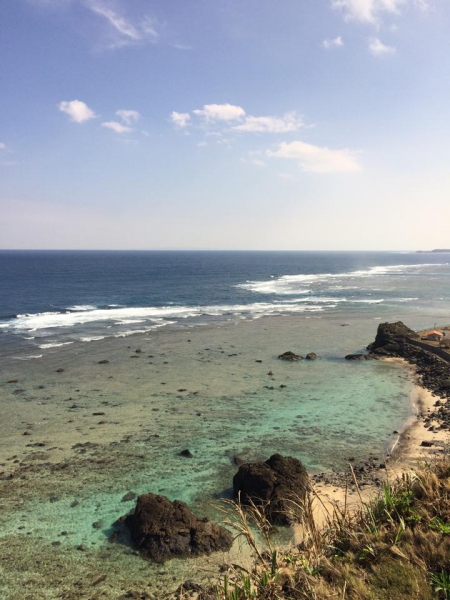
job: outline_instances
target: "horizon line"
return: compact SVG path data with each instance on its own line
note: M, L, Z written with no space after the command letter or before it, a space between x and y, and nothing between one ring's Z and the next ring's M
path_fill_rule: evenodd
M236 248L232 249L222 248L0 248L0 252L379 252L402 253L425 253L432 252L439 253L435 250L418 250L404 249L400 250L386 249L358 249L354 250L344 249L256 249Z

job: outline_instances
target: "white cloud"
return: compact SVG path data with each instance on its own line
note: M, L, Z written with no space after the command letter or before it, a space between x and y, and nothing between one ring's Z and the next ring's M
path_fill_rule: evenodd
M132 44L136 44L146 42L157 43L159 39L159 34L156 28L154 20L149 17L145 17L138 22L133 22L121 15L111 8L105 0L84 0L87 7L93 12L107 21L110 27L110 31L112 38L108 46L112 48L121 47Z
M267 155L273 157L291 159L296 160L299 164L303 171L319 173L344 172L356 172L362 170L359 164L354 153L346 149L334 150L324 147L315 146L301 141L295 141L290 143L284 142L280 144L275 152L271 151L267 151Z
M322 47L326 49L330 49L344 46L344 43L341 36L337 36L336 38L332 39L325 39L322 43Z
M6 150L6 144L1 142L0 143L0 150Z
M131 132L133 130L129 127L121 124L121 123L113 121L108 121L110 122L106 122L102 123L102 127L108 128L114 131L119 134L122 134Z
M177 127L181 129L186 128L189 124L191 117L188 113L182 113L174 111L170 114L170 118L173 124Z
M118 115L126 125L131 125L139 120L141 115L138 111L132 110L125 110L121 109L116 111L116 115Z
M302 118L297 115L295 111L287 113L282 117L263 116L259 117L251 116L246 116L243 123L232 128L237 131L255 133L283 133L297 131L304 125Z
M72 121L77 123L81 123L91 119L96 116L94 112L83 102L78 100L74 100L70 101L64 101L60 102L59 106L59 110L69 115Z
M331 0L331 4L332 8L342 10L346 21L353 20L374 24L378 24L380 19L380 15L384 13L398 14L400 7L406 4L407 0Z
M233 121L242 119L245 115L245 110L241 107L233 105L226 103L228 104L214 104L204 105L202 109L193 110L193 113L209 122L214 121Z
M392 46L388 46L382 43L379 38L370 38L369 43L369 51L375 56L379 57L391 55L396 52L396 48Z
M268 164L264 161L256 158L251 160L252 164L258 167L266 167L267 165Z

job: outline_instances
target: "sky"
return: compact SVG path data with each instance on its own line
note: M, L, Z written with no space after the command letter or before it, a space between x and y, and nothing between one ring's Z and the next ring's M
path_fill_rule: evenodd
M0 248L31 249L405 250L450 247L450 2L443 0L0 0Z

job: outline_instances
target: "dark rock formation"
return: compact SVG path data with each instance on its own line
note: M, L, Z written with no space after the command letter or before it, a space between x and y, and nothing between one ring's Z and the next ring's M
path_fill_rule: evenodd
M133 544L146 557L157 562L161 562L174 557L186 557L210 553L219 550L226 551L232 546L233 535L226 529L210 521L206 518L200 519L190 511L186 504L177 500L173 502L163 496L150 493L138 497L137 504L134 512L126 517L124 522L130 531Z
M381 323L378 327L376 337L374 342L367 347L368 351L384 354L391 354L396 352L402 344L406 343L408 339L418 340L420 338L418 334L399 321L395 323Z
M301 504L305 497L310 484L308 474L302 463L293 457L284 457L278 454L274 454L265 462L248 463L241 465L233 480L234 497L239 499L244 504L248 504L252 501L259 506L265 506L267 518L274 524L286 525L299 519L301 508Z
M189 458L193 458L193 456L189 449L185 449L180 452L180 454L181 456Z
M278 359L288 361L298 361L303 359L303 357L299 355L298 355L291 351L288 351L278 356Z
M315 352L311 352L307 354L305 358L308 360L316 360L318 357L316 353Z

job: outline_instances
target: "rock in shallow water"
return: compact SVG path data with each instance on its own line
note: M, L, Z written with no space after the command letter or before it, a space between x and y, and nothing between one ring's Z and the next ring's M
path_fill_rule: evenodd
M359 361L369 360L373 360L375 357L370 354L350 354L345 356L345 360L350 360L354 361L361 360Z
M274 524L287 525L294 521L298 521L302 511L301 505L310 486L309 476L304 466L299 460L292 457L284 457L278 454L274 454L265 462L248 463L241 465L233 480L233 489L235 498L239 498L243 504L254 503L258 506L266 506L266 517Z
M186 557L205 554L220 550L225 551L231 548L233 538L232 534L225 528L213 523L206 518L200 519L190 511L186 504L178 500L172 502L164 496L149 493L138 497L137 504L134 512L126 517L124 522L130 531L133 544L146 557L157 562L163 562L168 559L176 557Z
M286 361L298 361L303 359L303 357L299 355L298 355L291 351L288 351L283 353L278 356L278 359Z

